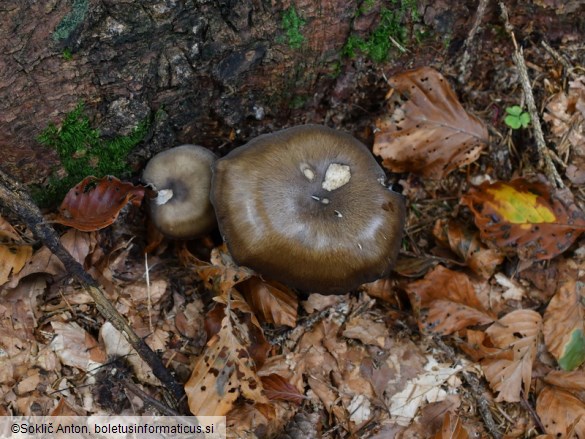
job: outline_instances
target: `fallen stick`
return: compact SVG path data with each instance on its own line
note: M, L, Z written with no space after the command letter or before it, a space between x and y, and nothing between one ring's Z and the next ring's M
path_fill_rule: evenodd
M149 366L154 374L160 381L165 389L169 391L170 401L177 411L185 401L183 386L176 381L174 377L164 365L162 361L150 348L133 330L125 319L119 313L106 297L97 281L85 271L82 265L74 259L61 243L58 234L44 219L39 209L32 201L22 185L0 170L0 203L16 214L19 218L44 245L63 263L69 274L75 278L92 297L100 314L123 334L138 354Z

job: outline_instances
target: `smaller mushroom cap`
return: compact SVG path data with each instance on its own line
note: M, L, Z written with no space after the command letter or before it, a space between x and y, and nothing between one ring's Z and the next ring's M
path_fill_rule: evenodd
M220 230L235 261L273 279L305 291L327 294L341 293L389 274L399 251L405 215L404 201L401 195L391 191L384 184L386 175L364 144L347 134L320 125L306 125L291 128L256 138L217 161L213 170L211 199L216 211Z
M154 186L159 195L149 201L150 215L155 226L166 236L178 239L190 239L211 231L215 225L215 214L209 198L211 181L211 168L217 157L214 153L203 147L195 145L182 145L162 152L154 156L148 163L143 172L142 180Z

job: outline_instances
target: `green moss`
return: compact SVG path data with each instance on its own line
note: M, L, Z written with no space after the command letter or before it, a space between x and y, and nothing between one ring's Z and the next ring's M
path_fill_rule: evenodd
M114 175L122 178L130 174L130 170L127 160L127 156L144 138L150 125L147 120L140 123L129 135L106 139L101 138L99 131L91 127L89 119L85 113L83 103L79 103L74 110L67 114L60 127L50 123L37 139L40 143L57 151L63 168L66 172L65 176L52 175L49 179L47 187L35 187L31 188L34 199L40 206L49 206L60 202L68 190L84 178L90 175L101 177L108 175Z
M53 40L58 41L67 39L70 35L84 20L89 7L89 0L73 0L71 10L60 22L55 29L52 36Z
M342 51L342 55L352 58L356 56L358 52L365 54L374 62L382 62L387 60L392 48L396 48L400 50L407 43L409 31L406 25L407 21L419 21L420 18L417 9L416 0L390 0L391 7L382 7L380 11L380 20L377 26L366 39L355 35L350 35ZM358 14L363 13L363 9L359 9ZM366 2L363 6L371 7Z
M283 12L281 25L286 35L286 41L291 48L296 49L301 48L306 39L301 32L301 28L307 23L298 14L295 7L292 6Z
M70 49L69 48L65 48L62 52L62 56L64 60L69 61L73 59L73 55Z

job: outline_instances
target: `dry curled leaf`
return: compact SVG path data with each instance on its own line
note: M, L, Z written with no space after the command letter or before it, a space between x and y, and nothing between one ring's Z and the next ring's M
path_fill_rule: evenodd
M549 303L544 314L544 323L543 330L546 347L558 362L560 367L565 370L573 370L580 366L585 360L585 314L583 306L583 283L578 279L579 270L576 264L569 260L564 263L560 270L559 288Z
M577 393L585 391L585 371L580 369L569 372L558 370L554 370L548 373L544 378L544 382L572 393Z
M108 226L114 222L122 208L131 201L134 205L140 205L145 191L144 187L136 186L130 183L123 182L112 176L105 177L100 179L91 176L84 179L68 192L59 209L59 214L54 221L83 231L95 231Z
M564 252L577 238L585 227L585 217L573 202L572 196L568 190L554 191L546 184L539 182L530 182L522 177L509 182L484 183L473 189L461 199L461 203L470 208L474 215L475 223L483 240L506 252L515 253L523 260L548 260Z
M420 307L419 325L424 329L437 334L449 334L473 325L490 323L495 319L483 306L476 295L474 287L468 276L462 273L453 271L439 265L427 274L424 279L410 283L407 287L408 294L414 298L413 302Z
M488 139L487 128L479 119L465 111L445 78L437 71L427 66L393 76L388 81L392 89L389 95L389 114L377 121L377 130L373 151L383 159L383 165L392 172L414 172L426 177L440 179L457 168L473 162L478 158Z
M468 439L469 435L463 426L460 418L448 412L447 412L444 417L442 426L440 431L435 434L434 439Z
M298 391L298 389L287 380L280 375L272 373L266 376L262 376L261 379L266 395L271 400L276 400L289 401L294 403L300 405L304 399L306 399L304 395Z
M256 276L254 276L236 286L246 299L258 317L265 322L277 325L285 325L293 328L296 324L298 300L296 294L282 284L272 281L265 281Z
M206 348L194 364L191 376L185 386L186 393L190 410L194 415L225 416L232 408L239 395L258 403L264 404L269 402L264 394L262 383L254 371L255 365L248 353L246 343L240 338L246 338L247 332L246 327L238 323L234 317L229 312L222 321L220 331L208 341Z
M537 312L530 310L516 310L506 315L490 326L486 332L494 347L500 350L487 356L480 362L487 380L494 391L499 392L495 401L520 402L522 389L525 395L529 394L533 363L536 356L539 340L542 330L542 318Z
M585 437L585 404L579 399L568 392L549 386L545 386L539 393L536 403L536 411L547 433L552 435L556 438Z
M485 279L490 278L494 273L498 265L502 263L504 259L504 255L496 249L487 248L480 240L477 231L473 231L466 227L462 224L452 220L440 219L436 221L433 231L433 234L440 244L448 248L460 258L464 261L467 266L475 273Z
M32 255L32 246L25 242L11 225L0 216L0 286L7 282L11 274L18 274Z

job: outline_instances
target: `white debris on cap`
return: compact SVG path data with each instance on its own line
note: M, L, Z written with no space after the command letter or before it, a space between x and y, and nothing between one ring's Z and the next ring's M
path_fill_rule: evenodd
M308 165L304 163L302 164L301 164L300 168L304 175L309 181L313 181L315 174L314 172L309 165Z
M163 205L167 203L173 196L173 192L172 189L163 189L159 191L155 200L156 205Z
M332 191L341 187L349 182L351 177L350 166L333 163L328 166L326 172L325 177L322 183L322 188L328 191Z

